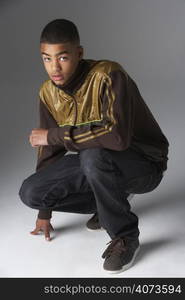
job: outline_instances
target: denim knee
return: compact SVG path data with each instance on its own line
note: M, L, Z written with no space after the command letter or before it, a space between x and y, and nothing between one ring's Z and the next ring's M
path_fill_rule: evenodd
M19 192L19 196L22 202L26 205L32 208L36 208L35 205L34 200L36 193L35 189L30 178L28 176L28 178L24 180L20 188Z

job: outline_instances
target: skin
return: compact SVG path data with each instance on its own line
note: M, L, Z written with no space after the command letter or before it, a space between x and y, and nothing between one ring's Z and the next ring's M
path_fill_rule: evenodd
M51 241L50 232L54 230L50 222L50 220L41 219L37 218L36 223L35 229L29 233L33 234L31 235L37 235L41 233L44 233L45 239L47 241Z
M57 85L63 86L69 81L71 77L75 72L79 62L83 56L83 49L81 46L70 43L51 44L45 43L40 43L40 49L41 55L45 69L50 79ZM34 128L29 136L29 141L32 147L37 147L43 145L45 146L48 145L47 138L48 130L40 128ZM33 235L37 235L41 232L43 232L45 237L45 241L51 241L50 232L54 230L50 222L50 220L42 219L37 218L36 223L35 229L29 233Z

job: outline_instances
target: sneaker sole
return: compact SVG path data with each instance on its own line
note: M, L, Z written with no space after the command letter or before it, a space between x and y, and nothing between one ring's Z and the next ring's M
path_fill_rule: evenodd
M113 271L108 270L104 269L107 273L111 274L115 274L120 273L127 270L128 269L132 266L137 255L140 249L140 246L138 246L138 248L136 250L132 259L128 264L124 265L121 269Z
M86 228L86 229L91 232L95 231L93 232L97 231L101 231L105 229L103 227L95 229L91 229L87 227Z

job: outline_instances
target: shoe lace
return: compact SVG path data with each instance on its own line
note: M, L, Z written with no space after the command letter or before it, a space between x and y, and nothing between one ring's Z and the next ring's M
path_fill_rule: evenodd
M121 254L121 253L126 251L126 247L125 240L123 238L117 237L119 238L116 238L107 243L107 245L110 244L106 249L102 255L102 258L104 258L111 255L112 254L119 254L117 255Z

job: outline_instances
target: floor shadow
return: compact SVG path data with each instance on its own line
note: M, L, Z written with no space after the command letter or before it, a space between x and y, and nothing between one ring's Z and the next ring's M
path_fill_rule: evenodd
M142 260L142 259L146 259L147 256L152 255L152 253L159 249L161 249L165 247L169 244L171 244L175 243L175 239L169 238L165 238L167 239L160 239L153 241L142 243L140 247L140 250L135 260L135 263Z
M74 222L67 225L64 225L58 226L54 228L54 233L53 231L54 237L53 235L52 239L56 239L58 237L63 234L65 234L72 231L73 233L82 229L85 227L85 221L76 221L78 222Z
M160 212L167 209L173 209L173 206L176 210L179 206L179 209L184 209L185 211L185 200L184 202L185 190L183 186L181 189L168 189L164 195L164 189L161 194L161 196L159 191L155 192L153 190L153 194L149 193L149 199L147 202L147 193L143 194L144 196L142 200L142 194L139 194L140 199L137 199L138 194L135 194L133 198L130 202L132 209L139 215L146 214L150 212L154 213L155 210L160 210ZM183 206L184 208L181 207Z

